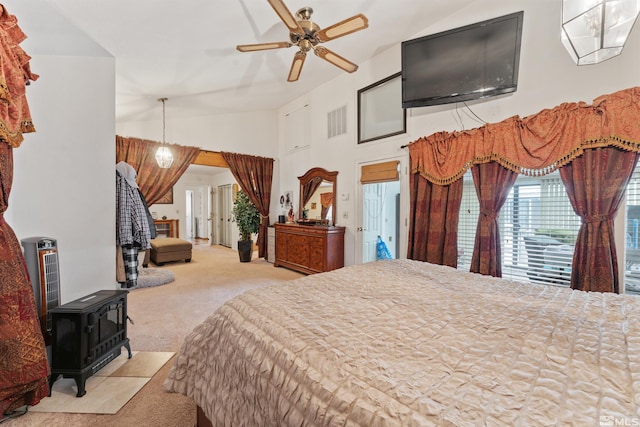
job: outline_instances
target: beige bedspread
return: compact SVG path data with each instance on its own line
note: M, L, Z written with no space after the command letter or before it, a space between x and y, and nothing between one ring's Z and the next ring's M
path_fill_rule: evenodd
M298 426L302 425L361 426L539 426L639 425L640 421L640 301L638 297L584 292L549 286L520 284L415 261L393 260L354 266L248 292L229 301L188 336L165 383L165 389L187 395L200 405L214 425L239 426Z

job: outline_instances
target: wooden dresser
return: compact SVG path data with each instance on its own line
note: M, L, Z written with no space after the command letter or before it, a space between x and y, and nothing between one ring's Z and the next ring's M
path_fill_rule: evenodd
M333 226L313 226L293 224L285 224L275 223L275 243L276 253L274 267L283 266L307 274L312 274L334 270L344 266L344 241L345 227Z

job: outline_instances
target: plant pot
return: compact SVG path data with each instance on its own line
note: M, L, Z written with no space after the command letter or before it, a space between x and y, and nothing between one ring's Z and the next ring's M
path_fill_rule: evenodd
M250 262L252 258L253 250L253 240L238 240L238 251L240 262Z

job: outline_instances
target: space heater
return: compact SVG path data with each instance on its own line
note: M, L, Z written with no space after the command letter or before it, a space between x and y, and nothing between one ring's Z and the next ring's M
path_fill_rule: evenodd
M51 337L52 324L50 310L60 305L60 281L57 243L55 239L44 237L30 237L21 240L23 248L26 267L32 284L39 320L46 345L50 345Z

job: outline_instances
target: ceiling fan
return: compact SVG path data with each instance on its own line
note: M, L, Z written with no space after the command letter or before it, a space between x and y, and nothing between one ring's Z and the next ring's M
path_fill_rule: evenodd
M368 19L361 13L323 29L310 20L313 10L310 6L299 9L296 13L297 20L290 12L282 0L267 0L290 31L289 41L241 45L236 46L238 51L245 52L282 48L297 46L300 50L295 53L287 81L292 82L298 80L308 51L313 50L316 55L347 72L352 73L358 69L357 65L319 44L350 34L368 27Z

